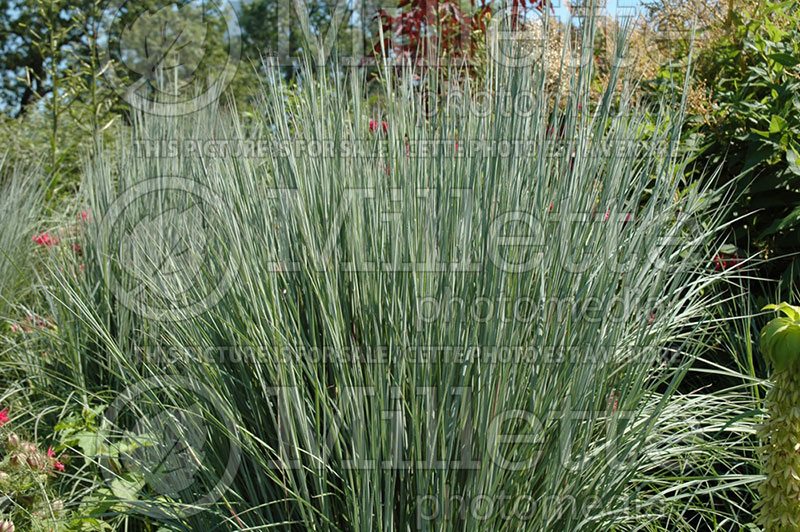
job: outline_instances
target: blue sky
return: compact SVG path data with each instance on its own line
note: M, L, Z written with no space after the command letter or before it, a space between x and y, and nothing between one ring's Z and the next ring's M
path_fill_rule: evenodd
M632 16L640 9L642 2L638 0L605 0L606 4L602 10L609 14L617 16ZM568 13L564 0L551 0L555 13L559 17L561 21L567 21Z

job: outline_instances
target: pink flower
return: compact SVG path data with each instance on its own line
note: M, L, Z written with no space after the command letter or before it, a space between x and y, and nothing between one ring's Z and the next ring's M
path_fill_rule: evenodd
M87 211L83 210L79 213L78 218L83 221L88 221L88 215Z
M73 251L75 251L77 255L82 255L82 249L80 245L75 243L73 243L71 247L72 247Z
M632 219L632 214L627 212L624 219L624 223L630 222ZM604 221L608 220L610 216L610 209L607 209L604 216Z
M609 398L609 407L611 408L612 412L612 413L617 411L618 406L619 394L613 392Z
M65 469L64 465L56 458L56 454L52 446L50 446L47 451L46 455L51 464L54 469L63 472Z
M47 246L45 247L50 247L57 244L58 240L47 232L44 233L35 235L34 234L33 241L40 245Z
M6 408L2 410L0 410L0 427L1 427L6 423L9 421L8 415L9 409L10 408Z
M17 332L19 330L19 326L18 325L14 325L11 327L11 331L13 332Z

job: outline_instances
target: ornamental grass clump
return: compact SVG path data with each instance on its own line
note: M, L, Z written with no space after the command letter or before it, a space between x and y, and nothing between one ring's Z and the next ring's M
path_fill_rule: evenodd
M0 219L0 316L7 317L15 306L28 301L31 296L31 288L34 284L36 262L31 260L30 252L34 242L44 247L54 245L52 235L37 233L37 227L41 222L41 217L45 200L46 187L41 184L42 177L38 170L34 167L11 163L6 153L0 150L0 212L4 213ZM14 377L4 370L0 375L0 389L4 389L5 381ZM0 364L5 360L5 354L0 354Z
M762 329L761 342L763 353L772 369L771 379L773 386L766 396L766 404L768 417L760 432L762 443L761 453L766 478L760 486L759 517L758 523L763 526L765 532L800 532L800 307L782 303L778 305L769 305L764 309L774 309L786 315L772 320Z
M84 396L102 395L120 406L105 413L103 449L130 448L130 433L148 437L154 453L132 452L102 459L104 481L127 508L187 530L442 531L632 531L657 518L673 531L712 529L715 515L696 517L720 489L713 436L739 406L678 393L681 380L704 346L716 300L710 287L724 276L709 262L720 225L713 192L699 184L684 188L680 104L667 101L643 111L615 88L626 62L617 56L602 101L591 101L592 61L581 62L564 105L552 105L542 65L523 70L493 61L480 83L469 80L439 108L410 74L396 78L386 64L381 110L375 110L360 72L345 77L310 68L289 88L276 70L269 70L259 111L250 123L213 108L183 118L134 115L132 137L121 141L120 153L95 157L85 172L84 195L95 222L86 225L81 254L51 254L86 265L79 276L70 263L53 266L58 374L47 381L54 389L71 383ZM147 422L177 411L199 423L176 443L175 431L145 430ZM594 27L587 21L580 56L591 57ZM174 153L141 154L130 147L180 146ZM159 474L160 463L182 463L180 476ZM245 139L235 149L210 151L222 139ZM271 148L254 155L247 152L248 135Z

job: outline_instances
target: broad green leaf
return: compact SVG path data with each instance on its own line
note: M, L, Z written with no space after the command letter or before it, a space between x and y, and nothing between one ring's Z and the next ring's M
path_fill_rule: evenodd
M98 433L91 431L81 430L76 432L64 435L61 440L64 445L76 446L81 449L81 452L88 457L94 457L99 453L101 445L104 439L102 433Z
M793 173L800 176L800 154L798 154L792 146L789 146L787 150L786 156L788 164L788 169Z
M782 131L786 128L787 124L786 120L780 116L776 115L772 115L770 123L769 132L770 134L777 133Z
M772 224L759 235L759 238L763 238L772 234L800 225L800 204L786 216L778 220L774 220Z
M136 479L131 475L127 474L113 479L110 484L111 489L114 495L121 500L126 501L134 501L138 500L138 495L144 485L144 480L140 479Z
M782 65L789 67L792 67L800 64L800 58L787 53L774 53L768 55L769 58L777 62Z
M791 305L785 302L778 304L770 304L763 307L762 310L774 310L782 313L792 320L796 321L800 321L800 307Z

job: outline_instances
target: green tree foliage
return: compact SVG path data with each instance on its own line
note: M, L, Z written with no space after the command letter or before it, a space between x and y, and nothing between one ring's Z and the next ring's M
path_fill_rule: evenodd
M368 0L351 5L346 3L327 0L299 4L291 0L253 0L242 5L241 25L244 41L244 56L258 65L262 59L270 57L278 60L284 77L289 80L293 79L301 66L303 54L308 53L315 62L337 60L343 66L359 61L370 51L377 36L377 15L380 4L373 0Z
M82 154L90 151L98 134L102 135L115 122L126 119L130 96L133 92L144 98L162 98L182 90L189 95L205 89L225 71L223 90L234 85L234 92L246 86L253 87L250 71L240 68L241 38L237 16L226 2L184 2L179 6L160 0L110 3L102 0L0 0L0 43L0 71L3 81L0 97L5 104L1 109L5 114L0 127L16 145L10 150L28 158L32 155L44 158L50 171L69 176L76 174Z

